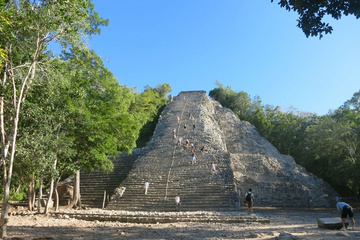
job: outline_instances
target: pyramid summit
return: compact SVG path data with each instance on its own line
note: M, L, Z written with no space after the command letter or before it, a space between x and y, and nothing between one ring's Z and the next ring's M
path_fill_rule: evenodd
M162 113L153 135L147 146L134 152L132 156L120 155L114 162L115 166L113 176L119 180L112 189L107 187L107 194L112 195L106 208L112 210L175 211L175 196L180 193L182 211L213 210L237 210L243 205L247 189L252 187L255 197L255 206L294 207L327 207L333 205L333 200L337 194L328 183L308 172L302 167L296 164L292 157L280 154L276 148L264 138L260 136L255 127L246 121L241 121L236 114L208 97L205 91L186 91L178 94L165 108ZM98 194L102 200L103 185L96 188L96 183L90 179L102 179L100 172L82 175L82 202L86 205L100 207L101 203L94 201L94 196L90 199L86 195ZM116 173L124 162L132 164L125 173ZM145 195L144 186L145 181L149 182L148 191ZM100 174L96 177L90 174ZM179 145L179 137L182 141Z

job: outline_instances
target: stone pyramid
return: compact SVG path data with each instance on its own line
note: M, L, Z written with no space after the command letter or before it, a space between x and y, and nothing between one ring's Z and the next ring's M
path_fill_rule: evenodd
M106 209L122 210L176 211L174 198L180 192L182 205L180 207L182 211L213 210L238 210L244 203L244 196L248 188L252 187L255 197L255 206L294 207L327 207L332 205L334 199L337 194L325 181L309 173L302 167L296 164L292 157L283 155L264 138L260 136L254 126L245 121L241 121L236 114L208 97L205 91L182 92L169 103L162 113L151 140L137 157L130 171L111 197ZM150 185L147 195L144 190L144 181L149 181ZM195 151L196 163L191 164L191 153ZM216 163L216 173L211 172L211 162ZM182 145L178 145L179 136L183 139ZM189 140L189 146L185 145L185 140ZM204 151L200 150L204 145Z

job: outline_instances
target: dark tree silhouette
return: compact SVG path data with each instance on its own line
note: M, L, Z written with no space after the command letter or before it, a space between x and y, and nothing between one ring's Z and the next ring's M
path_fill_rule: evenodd
M360 16L360 0L280 0L278 3L280 6L285 8L289 11L294 11L298 13L299 17L297 26L302 29L307 37L312 36L319 36L320 40L324 34L332 33L333 29L329 24L323 21L323 17L327 15L337 20L338 20L344 15L354 15L358 19ZM274 3L274 0L270 1Z

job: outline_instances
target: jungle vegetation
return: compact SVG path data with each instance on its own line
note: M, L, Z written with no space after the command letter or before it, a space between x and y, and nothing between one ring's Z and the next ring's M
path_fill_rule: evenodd
M87 171L98 170L111 171L112 165L111 157L122 151L131 152L136 145L139 134L144 125L156 120L159 111L166 102L171 88L167 83L153 88L148 86L142 93L121 84L104 65L101 58L90 48L88 43L93 35L100 34L102 26L108 25L108 20L102 19L94 9L93 3L89 0L56 1L52 0L0 0L0 117L2 185L1 191L2 201L0 225L0 238L6 238L9 204L10 199L22 200L27 197L29 210L33 210L35 203L35 189L50 188L49 196L56 190L57 182L63 177L73 174L79 175L79 170ZM79 180L76 176L74 184L74 196L72 205L80 204L79 193ZM54 46L58 46L60 51L53 51ZM43 212L48 211L48 204ZM42 194L39 190L39 200Z

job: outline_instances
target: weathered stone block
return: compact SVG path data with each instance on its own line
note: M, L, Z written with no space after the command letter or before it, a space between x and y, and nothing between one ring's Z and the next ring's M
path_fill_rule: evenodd
M332 229L340 229L342 228L342 224L340 216L335 218L319 218L317 219L318 227ZM346 227L348 226L348 222L345 222Z

